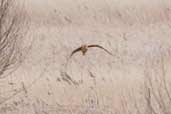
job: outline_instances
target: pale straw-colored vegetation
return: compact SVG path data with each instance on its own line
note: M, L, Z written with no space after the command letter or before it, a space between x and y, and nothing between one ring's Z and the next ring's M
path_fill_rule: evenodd
M171 4L169 0L155 0L150 1L142 0L131 2L131 0L120 1L116 0L84 0L74 1L70 0L42 1L30 1L25 1L26 5L18 10L9 10L13 7L10 3L7 9L7 16L2 17L6 12L0 11L0 93L0 113L5 114L68 114L72 113L77 114L171 114L171 90L170 86L171 82L170 76L171 72L171 42L170 38L171 34ZM82 44L97 44L101 45L111 52L115 56L111 56L96 48L88 51L84 57L81 53L76 53L69 61L68 58L73 50ZM10 0L0 0L1 1L12 3ZM1 2L0 8L4 7Z

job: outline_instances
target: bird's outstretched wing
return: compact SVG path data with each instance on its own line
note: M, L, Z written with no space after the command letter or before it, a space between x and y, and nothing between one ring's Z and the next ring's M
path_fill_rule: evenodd
M70 59L76 52L81 51L81 47L80 47L76 49L72 51L72 52L68 58L67 59L66 64L64 64L65 68L67 69L68 64Z
M81 51L81 47L78 48L73 51L72 52L70 55L71 58L76 52Z
M113 56L113 54L103 47L99 45L88 45L88 48L95 47L101 48L102 49L108 53L109 54Z

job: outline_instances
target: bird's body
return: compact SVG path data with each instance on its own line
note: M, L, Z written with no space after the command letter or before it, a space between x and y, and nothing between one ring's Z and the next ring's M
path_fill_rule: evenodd
M70 56L71 57L77 52L81 51L83 55L85 55L89 48L93 47L97 47L102 49L108 53L108 54L112 55L112 53L111 53L106 49L99 45L88 45L84 44L82 45L78 48L73 51Z
M86 45L82 45L81 48L80 52L81 50L82 52L82 54L85 55L88 50L88 46Z

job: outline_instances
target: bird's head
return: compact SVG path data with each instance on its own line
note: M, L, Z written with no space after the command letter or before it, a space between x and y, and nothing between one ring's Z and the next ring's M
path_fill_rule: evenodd
M82 44L81 47L83 48L87 48L87 45L86 44Z

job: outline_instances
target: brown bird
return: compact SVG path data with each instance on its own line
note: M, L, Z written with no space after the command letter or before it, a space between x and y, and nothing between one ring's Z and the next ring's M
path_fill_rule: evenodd
M104 51L113 56L113 54L108 51L108 50L103 47L99 45L94 44L96 45L88 45L84 44L82 45L78 48L73 51L70 56L71 57L77 52L81 51L83 55L85 55L89 48L93 47L97 47L104 50Z

